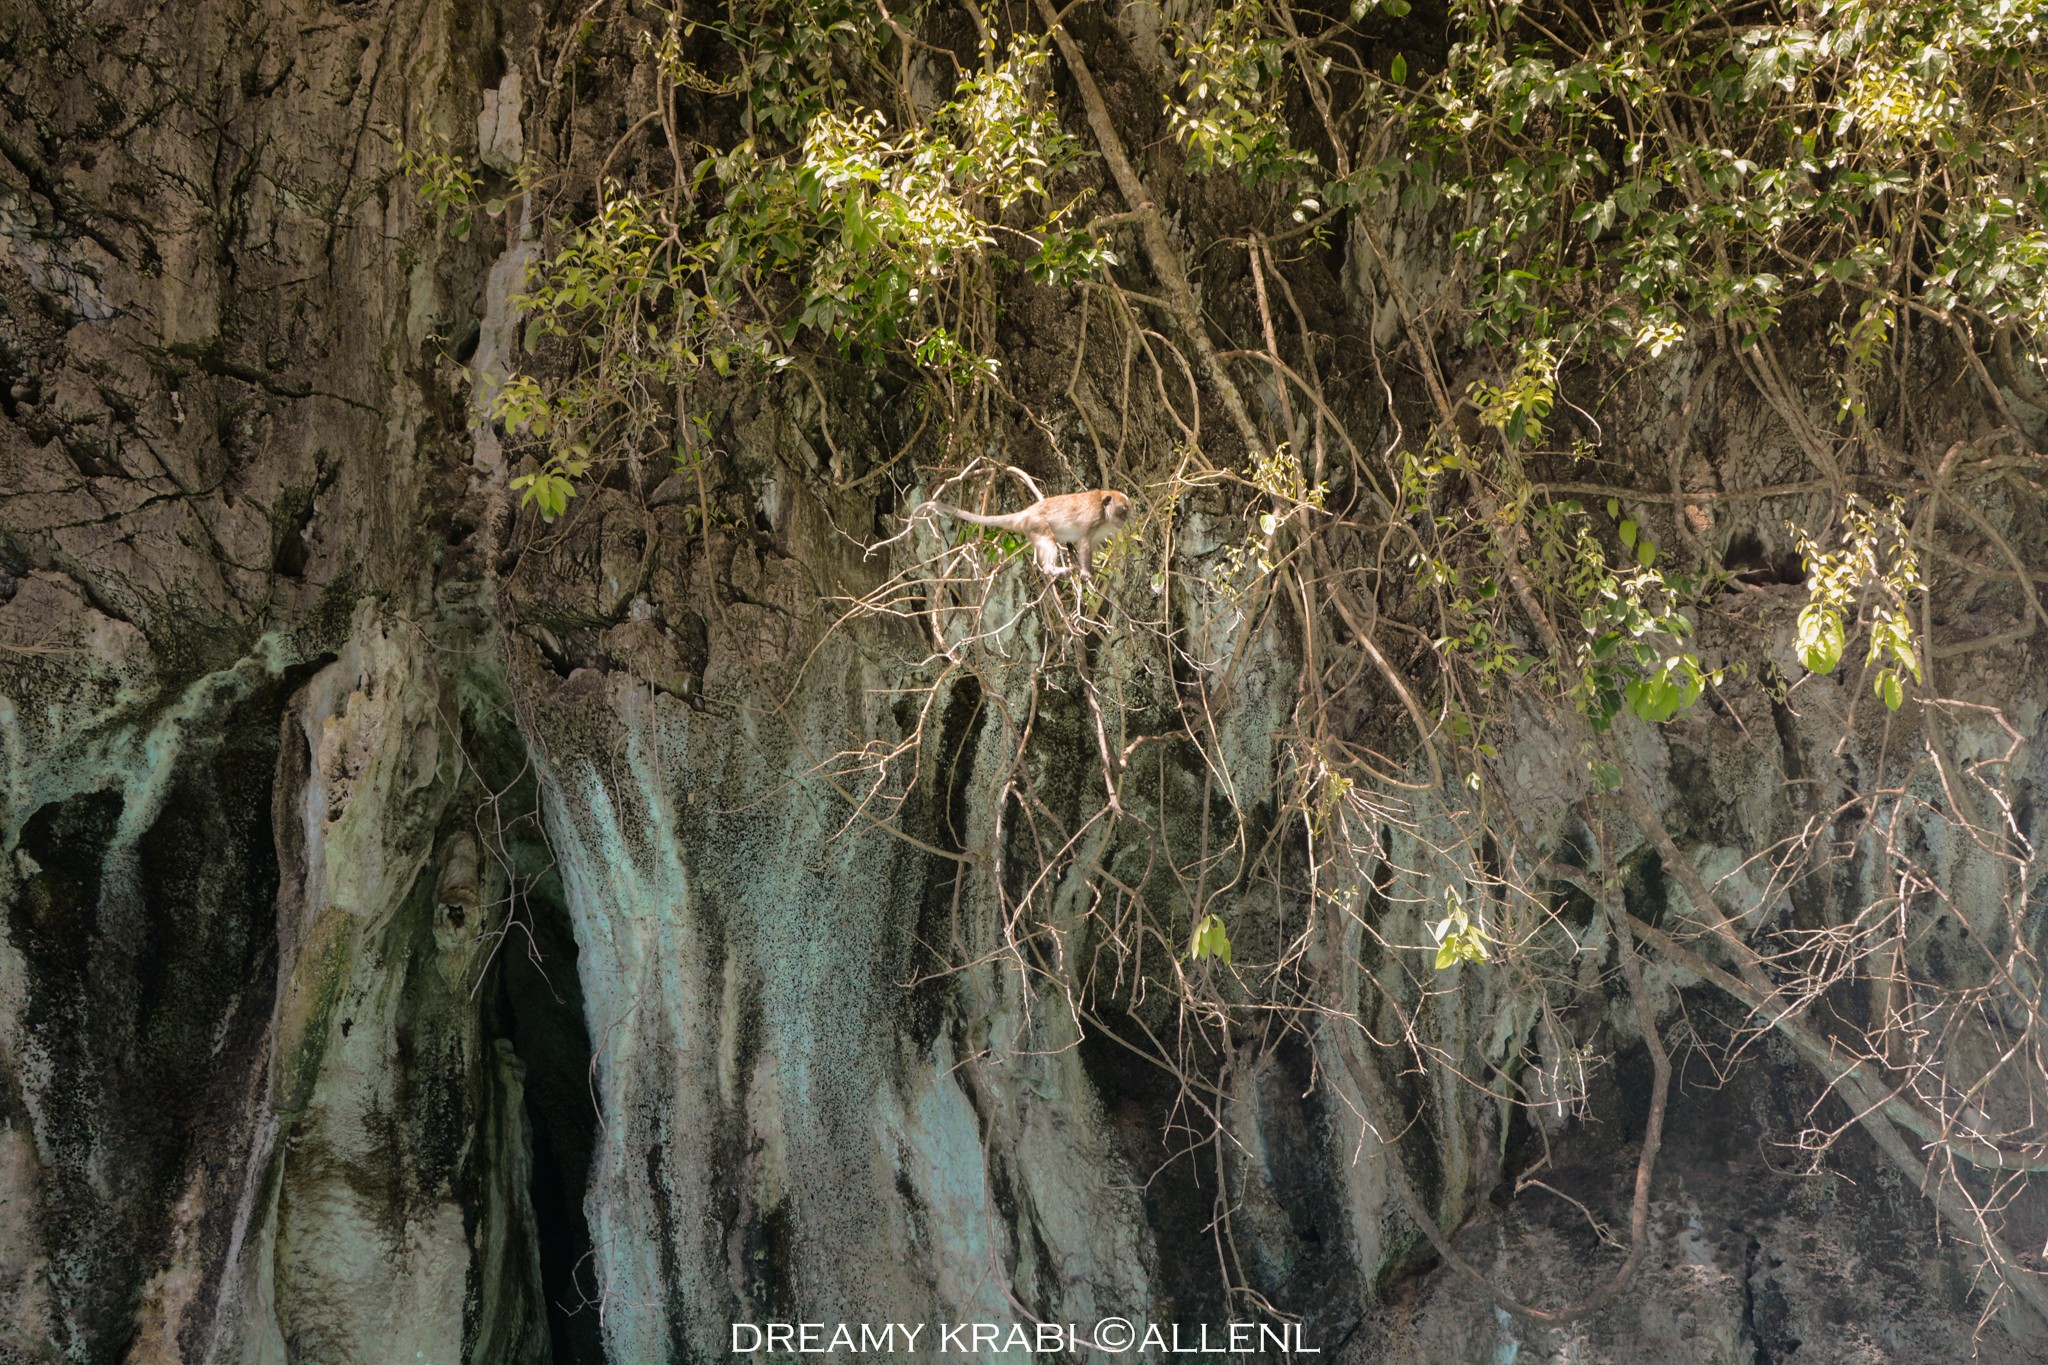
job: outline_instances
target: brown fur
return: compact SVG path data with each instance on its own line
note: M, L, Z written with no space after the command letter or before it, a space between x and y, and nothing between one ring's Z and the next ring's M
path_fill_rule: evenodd
M1079 576L1089 577L1093 550L1130 518L1131 506L1126 494L1112 490L1099 489L1047 497L1018 512L992 516L971 513L944 503L933 502L926 505L946 516L1024 536L1032 543L1040 568L1051 577L1068 572L1059 563L1057 544L1063 542L1075 545Z

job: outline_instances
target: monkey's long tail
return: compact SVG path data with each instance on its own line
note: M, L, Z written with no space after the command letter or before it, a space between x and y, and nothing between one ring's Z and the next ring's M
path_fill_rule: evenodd
M987 516L966 511L942 502L930 501L923 505L942 515L980 525L1007 531L1016 531L1015 514Z

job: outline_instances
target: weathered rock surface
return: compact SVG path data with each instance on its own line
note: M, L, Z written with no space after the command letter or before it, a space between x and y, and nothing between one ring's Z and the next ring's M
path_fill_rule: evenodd
M1729 1023L1685 972L1652 982L1664 1018L1696 1010L1639 1280L1601 1315L1550 1334L1518 1322L1425 1254L1387 1189L1385 1151L1361 1132L1350 1064L1379 1065L1354 1029L1197 1059L1230 1142L1187 1148L1176 1085L1117 1041L1157 1021L1141 1009L1079 1029L1055 989L1002 965L1015 931L959 856L1013 837L1018 807L996 783L1031 665L922 697L923 626L832 616L888 572L847 535L899 510L839 476L811 389L738 392L721 414L726 521L625 480L589 492L556 529L516 513L497 437L472 430L471 364L488 385L518 341L508 308L532 241L515 208L452 241L408 193L385 133L458 140L502 181L536 140L536 29L574 16L494 3L203 0L178 7L15 0L0 21L0 1266L0 1361L638 1362L723 1359L732 1321L1186 1321L1246 1318L1223 1278L1261 1293L1333 1361L1949 1361L1973 1350L1985 1299L1922 1201L1852 1133L1815 1173L1800 1170L1800 1131L1850 1117L1775 1043L1722 1059ZM1620 1258L1592 1225L1624 1226L1648 1069L1627 1006L1591 990L1572 1007L1590 1087L1533 1125L1458 1080L1388 1076L1419 1116L1409 1167L1469 1258L1527 1297L1570 1297ZM1839 692L1814 687L1801 717L1752 681L1700 716L1639 739L1632 760L1689 855L1717 876L1808 814L1784 785L1839 728ZM1247 794L1273 788L1300 661L1280 623L1191 618L1191 655L1242 661L1212 741ZM2027 643L1940 659L1951 691L2004 708L2024 736L2008 772L2029 803L2048 781L2048 679ZM1470 971L1428 1001L1423 1026L1511 1059L1557 1042ZM1728 482L1784 482L1794 455L1727 375L1698 413ZM897 746L921 723L939 736L920 790L881 823L833 762L852 745ZM1562 841L1579 759L1536 731L1511 741L1531 832ZM1200 831L1211 796L1195 757L1176 751L1130 788L1132 810L1174 832ZM1089 713L1072 696L1037 719L1065 756L1038 776L1048 807L1070 812L1098 775ZM1072 313L1027 316L1017 373L1052 400L1068 382ZM1119 845L1080 839L1056 894L1074 924L1106 874L1143 877ZM2033 565L2048 562L2039 499L1992 487L1982 503ZM1131 689L1104 709L1113 735L1144 728L1143 670L1110 642L1095 666ZM1981 1359L2040 1359L2041 1327L2008 1310L1982 1329ZM1354 263L1318 304L1354 335L1381 332ZM1693 533L1719 546L1780 532L1744 506L1719 505ZM1272 889L1242 885L1209 902L1219 914L1275 935ZM882 391L831 387L840 446L858 445ZM1998 603L1945 602L1950 642L2010 629ZM1230 536L1184 521L1183 569L1205 572ZM1356 941L1340 957L1367 1024L1398 1031L1368 990ZM1545 1144L1548 1182L1588 1206L1505 1184ZM1684 915L1682 899L1645 872L1633 892L1646 915ZM1961 887L1982 871L1961 839L1933 852ZM1388 910L1387 940L1424 942L1421 913ZM1960 718L1951 743L1985 753L1997 736ZM1123 24L1142 70L1148 22L1135 4Z

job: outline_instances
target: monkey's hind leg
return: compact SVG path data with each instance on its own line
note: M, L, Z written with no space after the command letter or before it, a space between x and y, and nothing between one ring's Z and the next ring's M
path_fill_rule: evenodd
M1057 542L1050 536L1033 537L1037 561L1042 571L1049 577L1057 577L1066 574L1069 570L1060 564Z

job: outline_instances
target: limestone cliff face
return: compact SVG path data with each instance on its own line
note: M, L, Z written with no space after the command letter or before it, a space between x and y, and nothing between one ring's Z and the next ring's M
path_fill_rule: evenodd
M1800 1174L1790 1144L1815 1122L1821 1084L1779 1043L1753 1046L1713 1076L1734 1015L1685 971L1659 968L1651 993L1701 1047L1673 1101L1651 1248L1635 1289L1585 1324L1549 1334L1509 1318L1454 1274L1434 1269L1388 1187L1385 1150L1360 1130L1361 1086L1382 1088L1417 1120L1408 1167L1459 1246L1523 1295L1569 1291L1618 1256L1566 1202L1505 1178L1548 1142L1544 1180L1624 1223L1650 1065L1626 1004L1599 991L1597 970L1562 1033L1469 971L1412 1003L1421 1027L1507 1067L1528 1052L1558 1075L1576 1058L1590 1077L1526 1120L1455 1078L1401 1075L1356 1027L1188 1058L1201 1104L1229 1138L1188 1147L1185 1094L1120 1041L1173 1023L1132 997L1081 1026L1056 985L1082 972L1079 922L1109 878L1142 879L1121 843L1081 833L1056 861L1077 963L1023 975L1006 921L968 850L1003 848L1021 818L998 773L1033 692L1029 646L988 673L916 694L933 640L912 620L838 620L836 603L913 559L885 484L851 477L894 453L893 394L860 376L733 390L718 413L720 515L636 468L583 497L556 527L516 510L506 456L471 418L518 340L511 304L536 225L515 206L461 240L439 231L397 174L390 131L478 148L493 175L552 138L566 158L623 116L603 103L542 107L541 39L569 10L461 0L205 0L176 7L14 0L0 17L0 1361L640 1362L723 1358L731 1322L1244 1319L1256 1304L1302 1319L1328 1361L1958 1359L1984 1307L1926 1207L1853 1135L1820 1175ZM1817 814L1784 782L1831 760L1843 694L1812 689L1804 715L1759 684L1732 684L1717 711L1636 736L1629 755L1684 851L1713 878ZM1246 793L1269 792L1303 661L1285 622L1194 610L1186 622L1203 658L1236 660L1209 742ZM1679 434L1680 461L1730 486L1780 483L1794 456L1731 371L1682 373L1640 398L1644 432ZM1950 694L1995 704L2015 721L2016 828L2038 839L2047 680L2022 637L1936 656ZM1562 845L1583 760L1534 726L1504 743L1532 837ZM1070 815L1097 781L1095 722L1081 701L1047 702L1037 721L1063 757L1034 775L1047 811ZM1020 313L1013 381L1049 405L1068 389L1079 302ZM1208 811L1200 756L1171 749L1127 800L1152 826L1199 843ZM938 738L906 800L866 806L847 752L890 749L918 725ZM1313 283L1332 337L1386 330L1358 253ZM1689 532L1718 550L1782 546L1783 504L1721 503ZM1363 977L1384 969L1355 934L1318 943L1365 1026L1399 1032ZM1304 932L1303 907L1233 884L1206 902L1256 938ZM1111 733L1146 725L1142 659L1114 639L1091 666L1131 685L1105 708ZM1985 513L2034 565L2044 562L2038 497L1996 486ZM1436 835L1430 798L1390 792L1387 863L1402 867ZM1139 4L1090 39L1143 81L1155 40ZM1631 905L1684 914L1652 855L1631 844ZM1193 508L1174 553L1200 574L1221 551L1215 509ZM2040 1350L2039 1325L2007 1311L1983 1342L1985 1359ZM1930 850L1959 888L1992 874L1972 844ZM2003 741L1960 713L1943 742L1970 758ZM1440 247L1415 223L1409 288L1428 289ZM1422 943L1420 910L1391 908L1379 923L1387 942ZM1947 603L1941 639L2011 627ZM1851 763L1917 734L1851 730ZM1079 385L1082 412L1114 415L1114 386ZM1853 865L1832 895L1881 895ZM1021 614L1013 580L989 611Z

